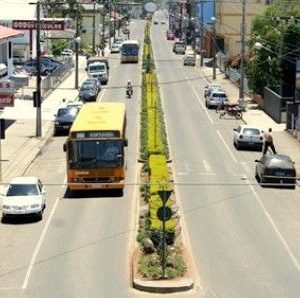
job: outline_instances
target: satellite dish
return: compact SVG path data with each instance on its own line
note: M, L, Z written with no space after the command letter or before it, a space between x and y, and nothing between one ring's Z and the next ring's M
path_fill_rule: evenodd
M155 11L156 11L157 7L156 3L152 2L149 2L145 4L144 7L144 8L147 12L151 13Z

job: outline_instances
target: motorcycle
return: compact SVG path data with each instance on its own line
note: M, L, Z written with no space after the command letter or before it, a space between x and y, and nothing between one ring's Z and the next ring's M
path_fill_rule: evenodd
M131 88L127 88L126 90L126 94L128 98L132 98L131 97L133 94L133 90Z
M242 109L237 105L228 105L230 106L225 106L223 111L220 114L219 118L221 119L226 115L233 117L235 117L237 119L241 119L242 115Z

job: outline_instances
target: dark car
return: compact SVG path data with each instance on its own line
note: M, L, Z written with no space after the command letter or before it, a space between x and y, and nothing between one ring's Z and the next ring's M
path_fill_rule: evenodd
M97 84L85 83L80 87L79 92L79 99L83 101L83 102L92 101L96 101L98 93L98 89L96 85Z
M97 78L89 78L85 80L82 84L82 85L86 84L90 84L96 87L97 88L97 92L98 94L101 90L101 81Z
M74 106L68 106L64 104L58 108L56 115L55 113L54 128L54 135L56 135L60 133L68 132L74 121L80 109L80 107Z
M270 154L264 154L259 160L255 160L256 163L255 176L258 181L263 186L267 183L274 184L274 186L283 186L284 184L294 189L296 185L296 170L293 162L290 157L286 155Z

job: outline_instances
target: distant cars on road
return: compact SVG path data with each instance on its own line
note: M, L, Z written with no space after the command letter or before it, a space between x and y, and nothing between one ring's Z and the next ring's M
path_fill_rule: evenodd
M111 53L119 53L120 51L120 49L121 43L115 43L117 42L113 43L111 49Z
M255 148L258 150L262 151L263 141L263 132L262 130L255 126L249 125L239 125L238 127L234 129L233 136L233 142L236 148L236 149L247 148Z
M99 91L99 87L98 87L96 82L94 80L94 84L92 81L86 82L88 81L84 81L79 89L79 99L83 101L84 102L92 101L96 101ZM97 77L96 80L98 80Z
M255 176L259 183L263 186L286 186L294 189L296 185L296 170L293 162L290 157L286 155L270 154L264 154L259 160L255 160L256 164L255 172Z
M186 65L191 66L195 66L196 64L196 59L193 51L191 52L187 52L184 57L183 60L183 65L186 66Z
M35 177L16 177L9 183L4 195L2 203L2 215L3 219L14 216L16 217L19 216L32 215L36 216L41 220L43 216L43 212L46 206L45 189L42 183L39 178Z

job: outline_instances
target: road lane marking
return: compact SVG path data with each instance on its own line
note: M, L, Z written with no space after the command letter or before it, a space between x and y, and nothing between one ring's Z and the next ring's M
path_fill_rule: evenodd
M42 244L44 240L45 236L55 212L59 202L60 198L57 198L54 203L53 207L46 223L40 237L38 242L36 246L33 254L27 271L25 277L22 287L22 290L25 290L27 287L29 279L30 278L33 267L35 265L36 259L40 250Z
M187 81L191 87L193 92L197 98L199 103L200 103L201 107L206 114L211 124L214 124L214 122L210 115L209 114L203 102L202 101L200 96L197 91L191 83L191 80L190 82L187 76L186 77Z
M250 189L257 201L264 213L276 234L283 245L297 270L300 272L300 265L298 261L288 244L285 240L283 236L281 234L279 230L268 211L267 212L266 208L261 200L259 196L252 185L248 183L248 185Z
M236 163L237 161L234 155L225 141L221 134L219 130L216 130L217 133L223 144L229 153L233 161Z
M208 172L212 172L212 169L210 165L207 160L202 160L203 165L205 170Z

